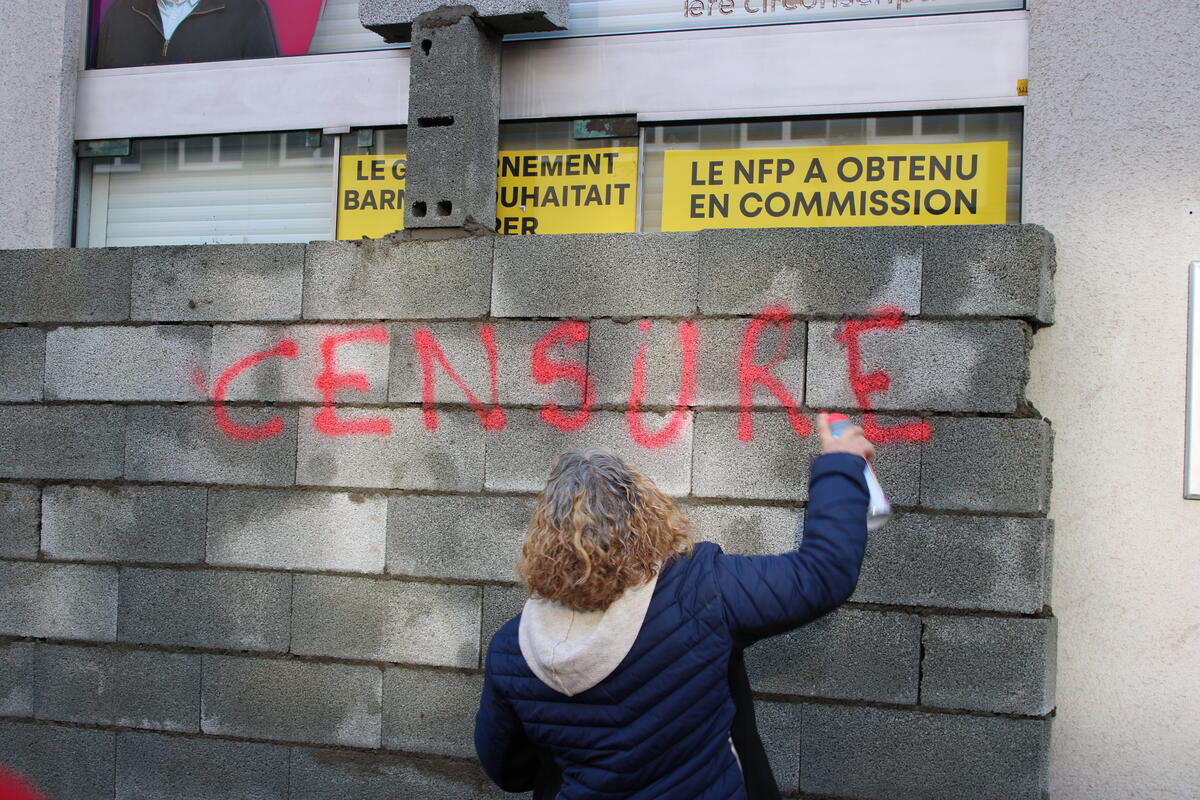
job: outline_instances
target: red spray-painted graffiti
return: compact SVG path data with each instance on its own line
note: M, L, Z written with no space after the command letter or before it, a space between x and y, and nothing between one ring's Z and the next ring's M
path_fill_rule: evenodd
M873 330L899 330L903 324L902 313L899 308L889 306L878 310L866 319L847 321L836 338L846 346L849 381L859 407L864 410L863 431L866 437L877 444L901 441L918 442L929 441L932 427L926 422L918 422L885 428L879 427L872 409L871 395L886 391L891 385L891 378L883 369L863 375L860 341L861 334Z
M436 408L434 362L441 366L448 376L460 389L479 418L485 431L502 431L506 425L506 416L499 406L498 391L498 355L493 326L485 324L480 326L480 338L484 348L488 364L490 391L490 406L484 406L450 364L438 342L428 330L423 328L417 330L414 335L414 342L421 362L423 378L422 399L425 427L430 430L438 430L438 420Z
M361 434L390 435L392 430L390 419L378 418L344 421L339 419L334 405L335 393L340 390L353 389L365 394L370 389L368 377L363 372L338 372L336 365L336 349L341 345L361 341L370 341L387 345L389 337L387 329L382 325L327 337L322 341L321 351L324 368L316 377L315 386L323 394L324 406L314 417L314 425L318 431L326 435L339 436Z
M214 384L212 396L214 413L219 429L232 438L244 441L256 441L276 436L283 432L284 423L281 417L274 417L266 423L256 427L243 426L233 422L229 417L226 410L226 397L229 385L237 376L268 358L276 356L294 360L300 352L296 343L293 339L285 339L269 350L253 353L241 359L223 371Z
M742 337L737 364L739 418L738 437L743 442L753 441L752 399L755 386L762 386L778 400L797 436L811 435L812 421L799 411L797 401L773 372L783 361L789 344L792 321L789 309L779 304L766 309L748 322ZM680 387L666 424L656 432L645 428L643 409L646 391L646 364L651 321L638 322L643 338L632 361L631 387L624 413L631 439L644 448L661 448L673 442L685 428L695 396L699 345L698 325L690 319L677 324L681 355ZM438 429L436 381L438 367L461 391L486 432L502 431L508 423L499 399L499 356L493 325L481 324L478 335L489 367L489 402L483 404L453 366L435 336L426 328L417 328L412 341L421 365L424 426L433 432ZM869 331L899 331L904 321L900 308L886 307L861 320L847 320L836 336L846 347L849 382L864 418L863 427L867 437L879 443L928 441L932 430L927 422L916 422L887 427L878 426L870 398L888 389L892 379L883 369L863 374L860 338ZM590 418L595 397L593 378L581 362L551 358L553 347L574 350L588 340L588 326L578 320L557 323L535 343L530 356L530 374L539 386L565 380L577 385L581 402L578 410L566 411L555 400L545 403L538 414L545 423L565 433L580 430ZM385 417L345 420L338 418L334 399L337 391L369 392L369 380L363 372L338 370L336 356L338 347L359 341L388 345L388 328L379 325L324 337L320 347L323 368L314 381L324 403L313 419L316 430L328 436L391 435L391 421ZM270 357L295 359L300 349L293 339L284 339L271 349L247 355L223 371L212 388L213 411L219 429L232 438L253 443L283 433L284 422L278 416L259 426L244 426L230 420L226 398L229 385L238 376ZM766 362L754 361L760 338L769 326L779 329L774 353Z
M575 415L564 413L556 402L549 401L539 414L546 423L564 432L577 431L585 425L591 413L591 408L594 402L594 389L590 375L582 364L571 362L556 362L549 358L549 350L557 345L574 347L587 341L588 333L587 325L577 321L566 321L556 325L535 344L531 357L531 372L534 379L539 385L548 385L559 379L573 381L580 387L581 407Z
M761 384L777 398L786 412L790 423L799 436L808 436L811 431L811 422L799 412L794 398L771 372L784 358L789 340L791 322L788 309L783 306L773 306L760 314L749 323L743 337L738 366L739 400L740 411L738 437L742 442L749 442L754 438L750 408L754 384ZM771 324L776 324L781 328L775 355L765 364L754 364L754 354L763 328Z
M682 373L679 393L667 424L657 433L650 433L642 425L641 409L645 392L645 363L647 343L645 335L633 362L632 385L626 412L627 425L632 438L639 445L648 448L658 448L667 445L678 436L687 420L688 410L694 396L698 337L695 323L691 321L680 322L678 333L682 350ZM649 333L651 326L650 320L641 320L638 325L643 334Z

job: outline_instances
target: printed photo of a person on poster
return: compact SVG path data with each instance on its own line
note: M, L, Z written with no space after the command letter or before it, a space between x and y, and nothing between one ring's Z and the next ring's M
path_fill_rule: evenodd
M279 55L279 47L271 15L265 0L113 0L101 17L96 44L94 65L99 68L120 67L271 57Z

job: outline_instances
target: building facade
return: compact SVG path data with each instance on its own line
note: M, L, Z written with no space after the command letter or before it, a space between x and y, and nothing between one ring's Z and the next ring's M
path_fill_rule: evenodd
M423 76L409 67L419 51L364 29L356 1L244 3L272 19L270 53L172 63L111 32L140 4L57 0L4 10L2 232L10 296L0 332L14 387L4 401L12 467L5 474L9 603L0 676L38 675L70 699L59 702L15 676L0 712L15 744L8 757L71 796L173 796L172 774L232 761L230 794L253 779L267 796L361 796L401 785L408 796L490 796L467 770L463 728L488 630L520 603L505 563L548 454L563 448L535 418L546 390L520 373L554 325L586 324L586 365L598 382L592 438L629 451L728 547L754 553L787 546L803 477L785 464L796 420L820 406L878 411L877 427L894 435L878 465L904 516L880 542L850 608L752 663L761 716L784 793L818 797L1190 797L1200 791L1197 567L1200 505L1184 497L1189 262L1200 259L1196 14L1173 4L972 1L569 3L566 30L508 33L499 48L496 216L473 222L500 233L439 242L384 235L403 229L408 177L421 167L416 129L452 126L453 115L409 118L415 94L470 98L485 74L475 65ZM738 367L721 360L779 300L793 326L772 363L785 389L751 405L766 418L754 449L739 451ZM373 387L345 415L387 429L418 456L322 429L321 350L332 335ZM663 418L639 433L627 372L634 352L668 376L687 364L680 320L700 330L698 394L688 402L660 385L639 403ZM478 395L445 404L440 442L422 444L438 407L420 393L423 353L401 345L427 330ZM401 640L428 615L439 622L404 646L340 636L338 629L375 606L391 610L372 624ZM899 337L843 364L848 319L891 324ZM43 762L112 746L110 769L63 776ZM297 368L261 367L252 389L228 371L251 354L275 354ZM68 436L93 440L68 466L28 443ZM82 673L128 682L143 673L170 676L169 687L97 689ZM504 521L472 558L456 551L461 531ZM854 375L884 366L893 387L871 400ZM267 695L272 684L332 700L313 709ZM225 621L210 624L173 617L162 597ZM258 541L290 524L304 541L274 548ZM496 405L507 405L508 430L482 439ZM682 438L653 443L685 405ZM219 605L219 596L242 598L255 622ZM482 357L480 324L494 334L495 360ZM450 174L471 155L436 151ZM637 317L659 330L638 348ZM256 452L227 442L262 435ZM89 613L59 599L88 597Z

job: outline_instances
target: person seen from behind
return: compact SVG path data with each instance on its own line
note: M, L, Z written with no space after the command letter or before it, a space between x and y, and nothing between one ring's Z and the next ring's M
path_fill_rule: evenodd
M534 793L535 800L773 800L779 796L756 726L741 650L760 639L794 629L837 607L853 593L865 547L868 495L863 464L875 451L859 427L849 428L834 438L824 414L817 419L822 451L811 463L807 512L801 546L781 555L745 556L726 554L715 543L692 543L687 521L677 506L648 479L611 453L599 450L572 451L559 457L540 496L517 569L530 597L520 615L502 626L489 644L474 743L484 771L502 790Z

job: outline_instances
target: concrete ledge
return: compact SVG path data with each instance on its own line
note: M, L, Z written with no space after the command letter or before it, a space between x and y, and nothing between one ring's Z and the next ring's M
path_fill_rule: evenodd
M313 242L307 245L304 284L304 319L412 319L481 317L487 313L491 278L493 238L485 236L441 241L413 241L393 239L365 240L353 242Z
M164 800L191 800L195 798L242 797L258 800L285 800L288 796L288 747L270 744L225 741L210 739L187 739L135 732L117 734L116 760L117 764L116 799L121 800L139 800L152 797ZM108 797L112 797L110 785Z
M70 798L74 800L112 800L114 783L114 733L110 731L90 730L52 725L0 721L0 762L23 775L50 798Z
M377 667L205 655L203 664L202 729L207 734L373 748L380 745L381 670Z
M746 651L747 667L754 690L767 693L908 704L917 702L921 630L920 620L916 615L840 609L795 631L760 642Z
M849 706L810 705L802 706L800 725L800 791L805 793L885 800L896 797L929 800L1043 800L1048 790L1049 721L990 718Z
M699 236L692 233L646 233L638 234L586 234L496 237L491 311L495 317L530 317L689 316L696 312L696 264Z
M1057 642L1057 625L1055 619L992 619L980 617L933 617L926 618L923 639L922 703L926 706L1040 716L1050 713L1054 707Z
M292 616L292 653L440 666L474 668L479 660L477 633L480 622L481 588L474 586L459 586L327 576L295 575Z
M37 487L18 484L4 483L0 485L0 558L35 558L39 550L39 505L40 493Z
M0 284L6 288L0 296L0 322L115 322L129 319L132 253L130 248L111 249L58 249L0 250Z
M164 322L175 321L293 320L300 318L305 244L245 244L241 245L219 245L127 248L132 265L132 319Z
M286 652L288 648L293 576L283 573L206 570L171 570L124 568L121 577L118 634L120 641L162 645L256 651Z
M956 226L938 226L925 229L925 261L923 275L922 313L934 316L964 316L1019 317L1047 324L1052 323L1054 298L1052 280L1055 268L1055 246L1052 236L1040 225Z
M704 314L754 314L771 305L783 304L796 314L861 315L885 306L897 306L908 315L921 312L922 231L918 228L880 228L849 229L818 228L706 230L700 234L699 263L699 311Z

